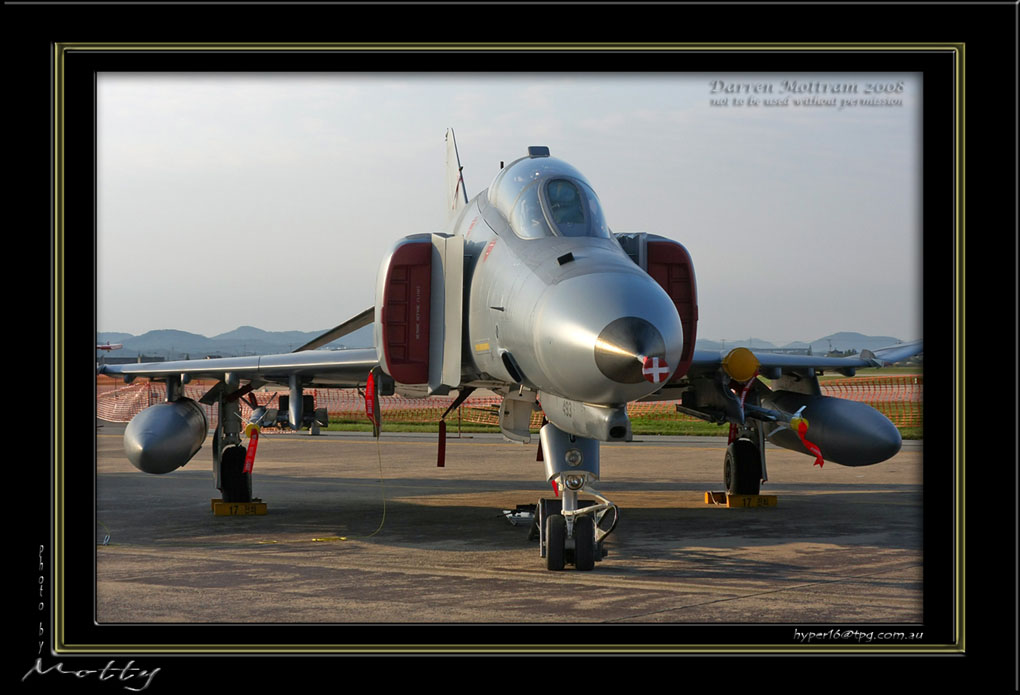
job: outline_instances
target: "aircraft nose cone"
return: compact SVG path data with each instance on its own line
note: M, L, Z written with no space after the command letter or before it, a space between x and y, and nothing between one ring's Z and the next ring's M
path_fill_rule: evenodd
M645 274L621 266L620 271L591 273L568 278L549 287L536 306L530 338L534 346L534 364L521 366L539 389L573 400L596 404L619 404L643 398L662 386L679 364L683 343L682 326L673 302L661 287Z
M614 320L599 334L595 344L595 362L602 374L616 382L626 384L636 384L646 380L657 382L668 376L668 369L665 358L666 346L661 334L657 328L645 319L629 316ZM662 375L661 370L666 370L666 374Z

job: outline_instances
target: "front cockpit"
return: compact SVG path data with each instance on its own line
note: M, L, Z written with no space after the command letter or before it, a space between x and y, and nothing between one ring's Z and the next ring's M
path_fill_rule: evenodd
M660 388L680 363L683 346L683 328L674 302L664 289L626 253L608 227L598 198L588 180L570 164L555 158L544 148L529 148L529 155L510 163L497 174L488 190L477 197L477 215L464 217L466 273L470 281L468 331L474 370L478 379L521 385L544 394L595 405L617 405L642 398Z
M611 238L598 198L591 186L582 174L566 162L550 157L546 147L530 147L528 156L515 161L501 170L488 190L488 201L503 217L517 236L524 239L535 239L557 236Z

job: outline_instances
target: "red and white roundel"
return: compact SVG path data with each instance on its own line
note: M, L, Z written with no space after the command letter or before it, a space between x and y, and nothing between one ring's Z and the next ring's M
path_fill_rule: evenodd
M642 373L645 379L650 382L656 384L664 382L669 376L670 370L664 358L656 357L645 357L643 361Z

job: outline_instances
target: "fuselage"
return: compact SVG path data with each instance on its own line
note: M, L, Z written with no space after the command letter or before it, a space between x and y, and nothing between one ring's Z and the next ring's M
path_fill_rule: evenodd
M598 405L618 405L646 396L661 387L679 364L684 338L676 306L660 285L632 261L610 232L593 188L579 172L564 161L540 154L519 159L502 169L487 190L475 197L455 220L453 231L465 238L465 355L466 382L490 380L522 385L546 393Z

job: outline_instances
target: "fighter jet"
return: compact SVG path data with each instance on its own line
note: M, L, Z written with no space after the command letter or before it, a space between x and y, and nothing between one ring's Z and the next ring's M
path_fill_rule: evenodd
M817 375L825 369L851 376L858 367L887 365L922 351L919 341L847 358L760 354L740 347L725 353L695 350L699 306L693 261L683 244L651 233L613 233L593 186L581 172L540 145L500 169L488 188L469 200L453 132L446 132L449 224L446 232L416 234L396 240L379 268L375 305L290 354L103 366L100 373L166 382L166 402L141 411L129 424L123 440L128 459L142 471L161 475L185 465L203 445L209 427L203 409L183 395L182 385L197 377L217 382L199 401L219 408L212 449L215 483L226 501L251 501L252 478L243 443L239 399L269 382L289 386L288 423L298 429L305 420L303 390L310 387L358 387L373 404L383 394L458 394L448 413L479 387L501 394L500 429L509 439L529 443L532 411L544 412L539 451L556 496L538 503L534 528L547 569L591 570L605 555L604 541L619 519L618 507L597 492L600 441L623 442L633 439L626 404L645 399L680 400L679 410L731 427L722 475L729 493L755 495L766 478L765 441L815 457L815 464L869 465L891 458L902 445L897 427L870 406L821 395ZM332 351L315 349L373 323L375 348ZM252 402L256 424L265 413Z

